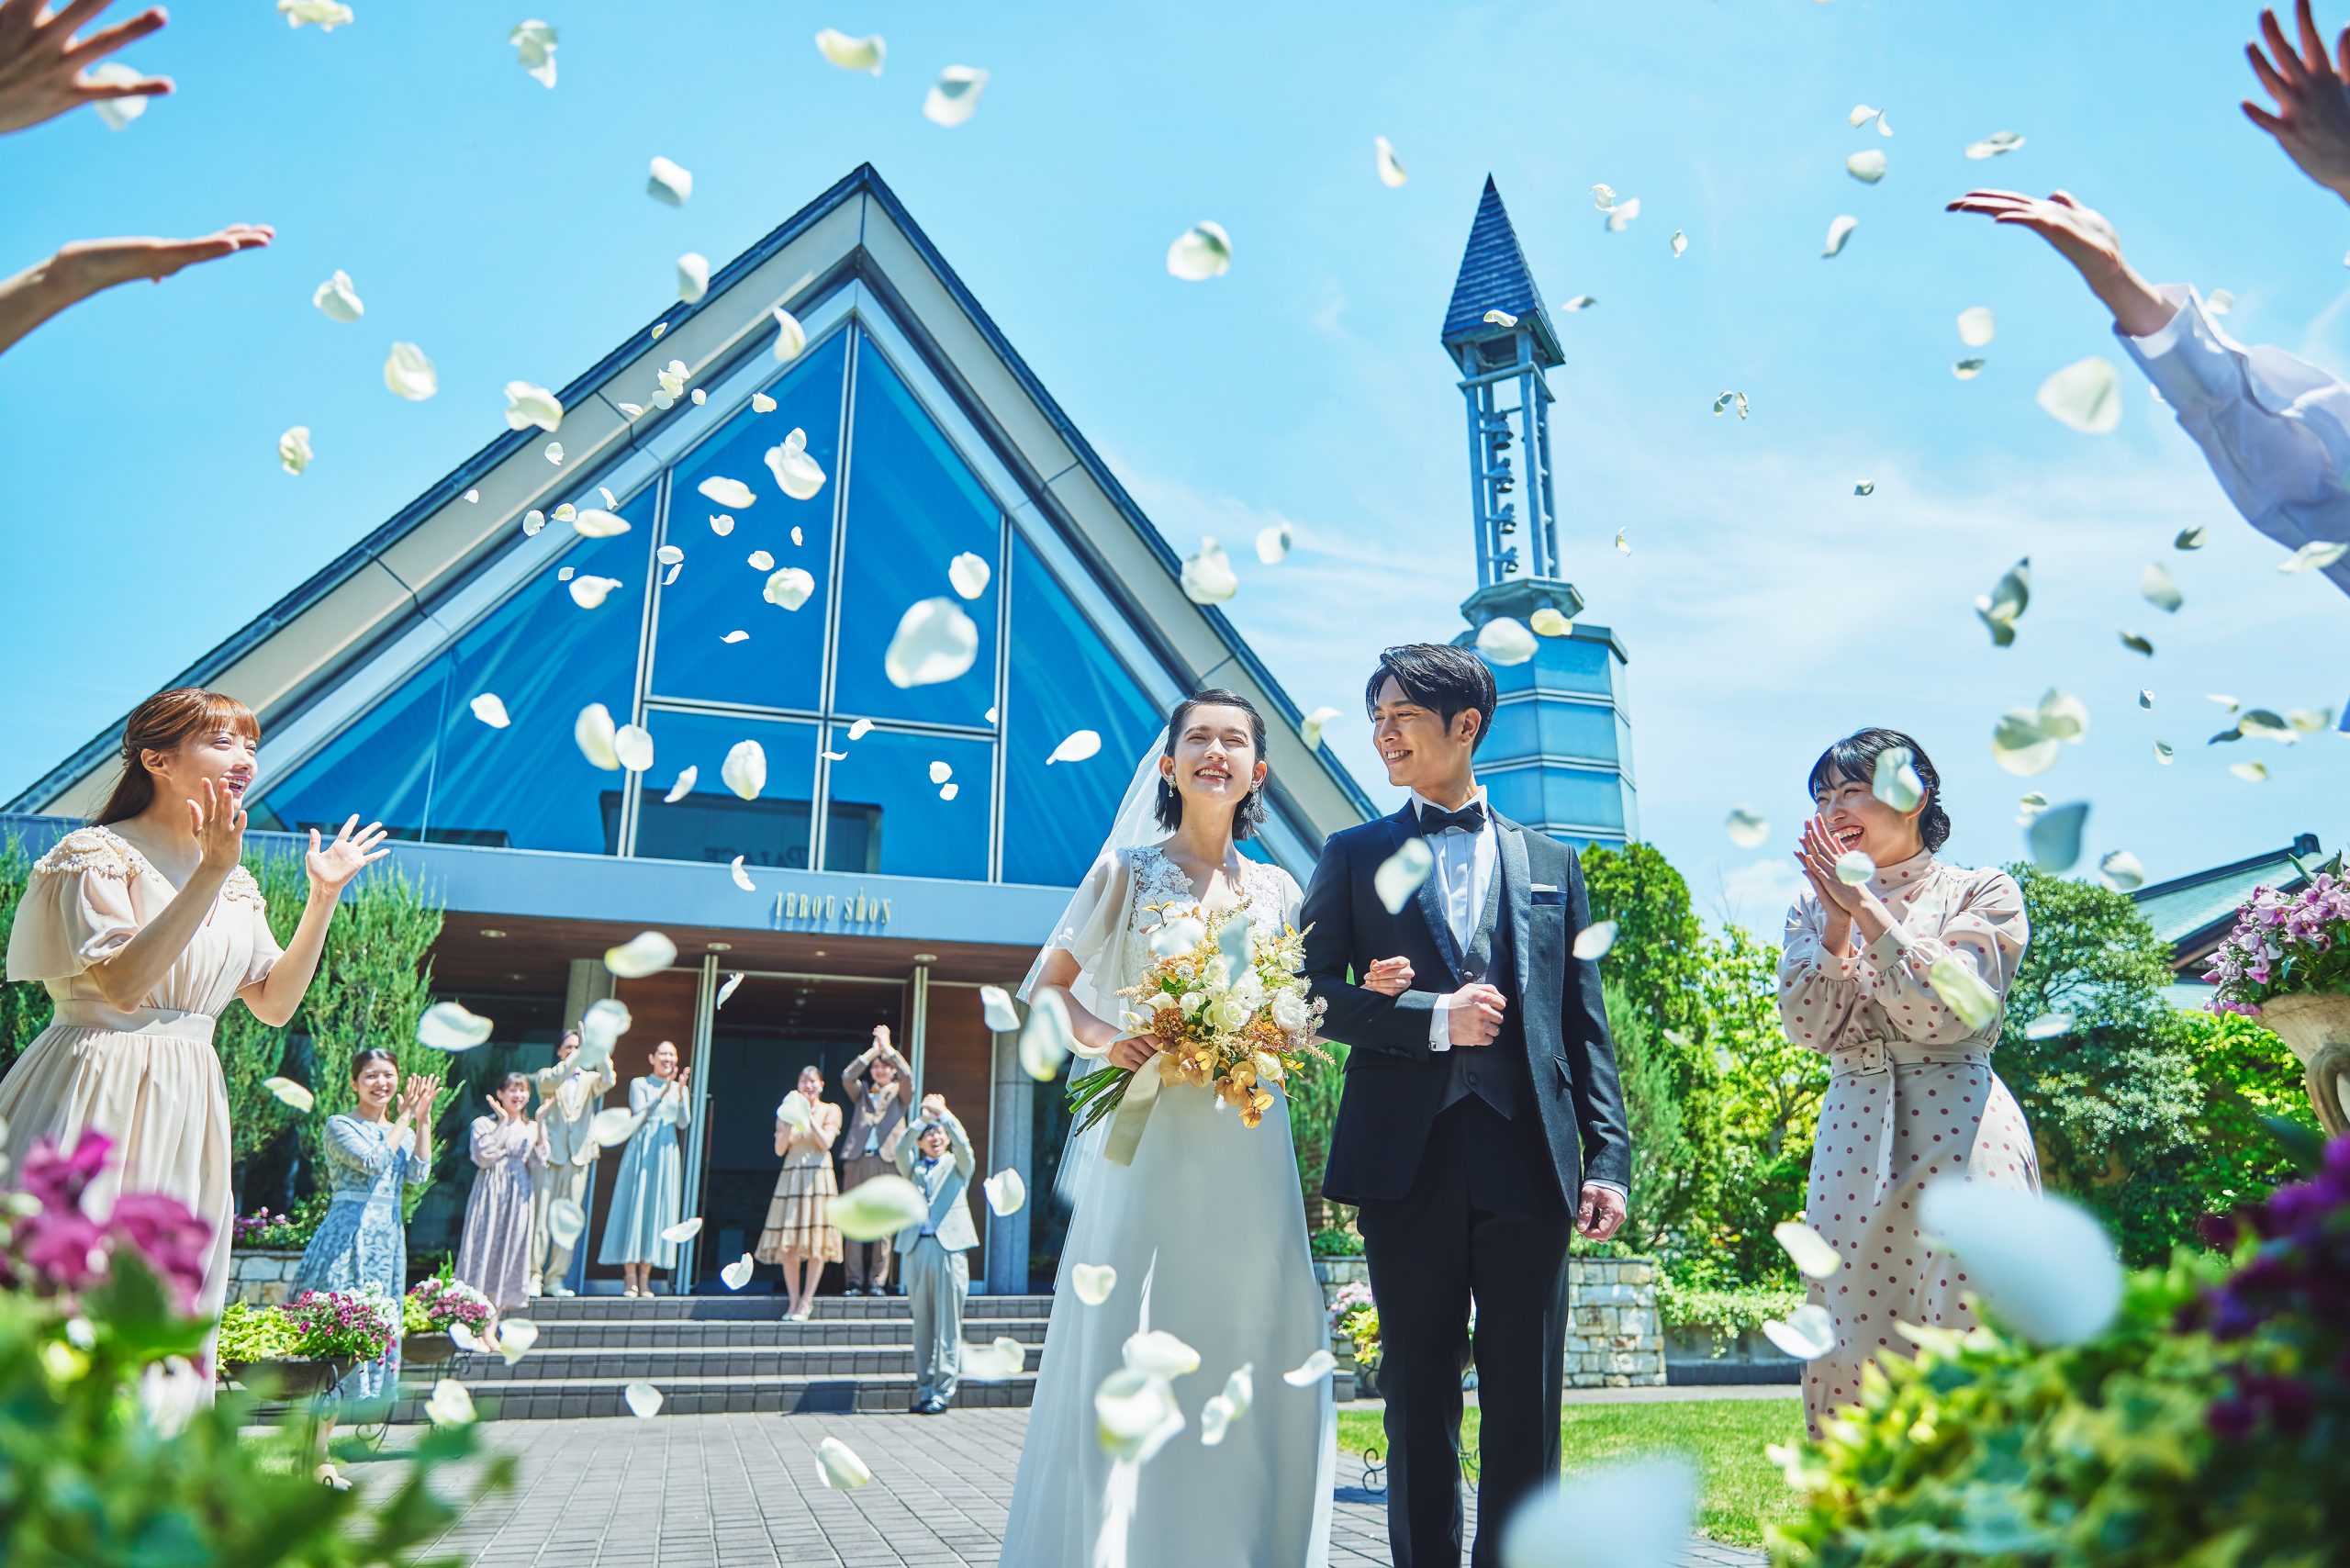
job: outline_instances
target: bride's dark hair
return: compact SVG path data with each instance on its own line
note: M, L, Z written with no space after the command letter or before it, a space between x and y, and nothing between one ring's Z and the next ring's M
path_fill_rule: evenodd
M1168 720L1162 756L1172 759L1178 739L1198 708L1220 706L1236 708L1248 715L1256 760L1264 760L1268 731L1263 716L1249 700L1227 689L1206 689L1177 702ZM1252 785L1233 814L1232 832L1236 841L1252 838L1266 816L1263 784ZM1182 821L1182 801L1180 793L1162 774L1157 787L1155 817L1158 825L1172 832Z

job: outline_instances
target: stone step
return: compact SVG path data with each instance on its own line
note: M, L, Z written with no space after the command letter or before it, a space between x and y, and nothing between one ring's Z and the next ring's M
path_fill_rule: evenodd
M533 1355L555 1349L641 1348L644 1349L792 1348L848 1347L907 1342L911 1330L911 1317L813 1321L806 1323L606 1319L555 1320L532 1319L541 1330ZM1046 1332L1046 1318L978 1318L966 1316L966 1336L987 1339L1008 1336L1027 1344L1042 1344Z
M706 1376L674 1379L647 1378L665 1396L660 1415L744 1413L904 1413L912 1402L917 1385L910 1372L901 1376L816 1377ZM623 1393L634 1377L569 1380L523 1380L469 1386L480 1419L522 1420L632 1416ZM1026 1406L1033 1402L1034 1372L999 1383L962 1383L953 1403L963 1407ZM403 1400L394 1418L403 1422L421 1421L422 1398L430 1387L411 1384L415 1391Z
M500 1356L457 1355L437 1375L453 1375L476 1392L503 1384L554 1382L649 1381L660 1385L690 1379L741 1378L774 1382L912 1376L914 1348L909 1340L888 1344L834 1347L680 1347L550 1348L543 1342L510 1367Z
M677 1296L664 1294L644 1298L597 1295L537 1299L528 1303L522 1314L542 1324L590 1318L628 1320L690 1319L699 1321L781 1321L788 1304L783 1296ZM903 1297L817 1297L812 1322L855 1321L911 1317L911 1306ZM997 1295L974 1294L967 1299L965 1318L1048 1317L1053 1299L1050 1295Z

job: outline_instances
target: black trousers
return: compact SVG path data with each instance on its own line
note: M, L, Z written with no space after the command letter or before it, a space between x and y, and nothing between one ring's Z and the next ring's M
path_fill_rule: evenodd
M1497 1568L1503 1530L1515 1509L1559 1473L1571 1218L1530 1108L1511 1120L1472 1097L1438 1115L1410 1193L1362 1204L1358 1216L1381 1320L1389 1471L1388 1521L1394 1568L1460 1568L1463 1529L1460 1482L1461 1374L1473 1359L1479 1376L1478 1492L1480 1524L1472 1556L1473 1568ZM1472 1342L1467 1321L1473 1298L1477 1320Z

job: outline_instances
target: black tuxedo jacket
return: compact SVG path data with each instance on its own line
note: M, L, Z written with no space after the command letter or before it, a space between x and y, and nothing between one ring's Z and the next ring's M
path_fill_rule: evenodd
M1323 1035L1351 1047L1324 1182L1325 1196L1347 1204L1404 1197L1413 1183L1448 1084L1451 1056L1431 1048L1431 1014L1438 997L1460 986L1436 935L1443 917L1432 875L1401 911L1391 914L1373 890L1373 873L1417 831L1409 801L1401 812L1332 835L1318 862L1303 905L1305 973L1315 993L1327 1002ZM1504 918L1512 923L1528 1066L1545 1142L1570 1214L1585 1178L1629 1185L1629 1138L1596 962L1572 957L1573 938L1589 922L1588 902L1577 858L1568 846L1494 814ZM1408 957L1417 988L1391 998L1350 983L1374 958ZM1455 1046L1453 1051L1506 1048Z

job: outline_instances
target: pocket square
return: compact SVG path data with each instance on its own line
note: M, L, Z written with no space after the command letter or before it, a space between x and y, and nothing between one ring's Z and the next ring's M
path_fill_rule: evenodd
M1556 885L1535 882L1530 884L1530 891L1537 894L1545 893L1553 893L1560 890Z

